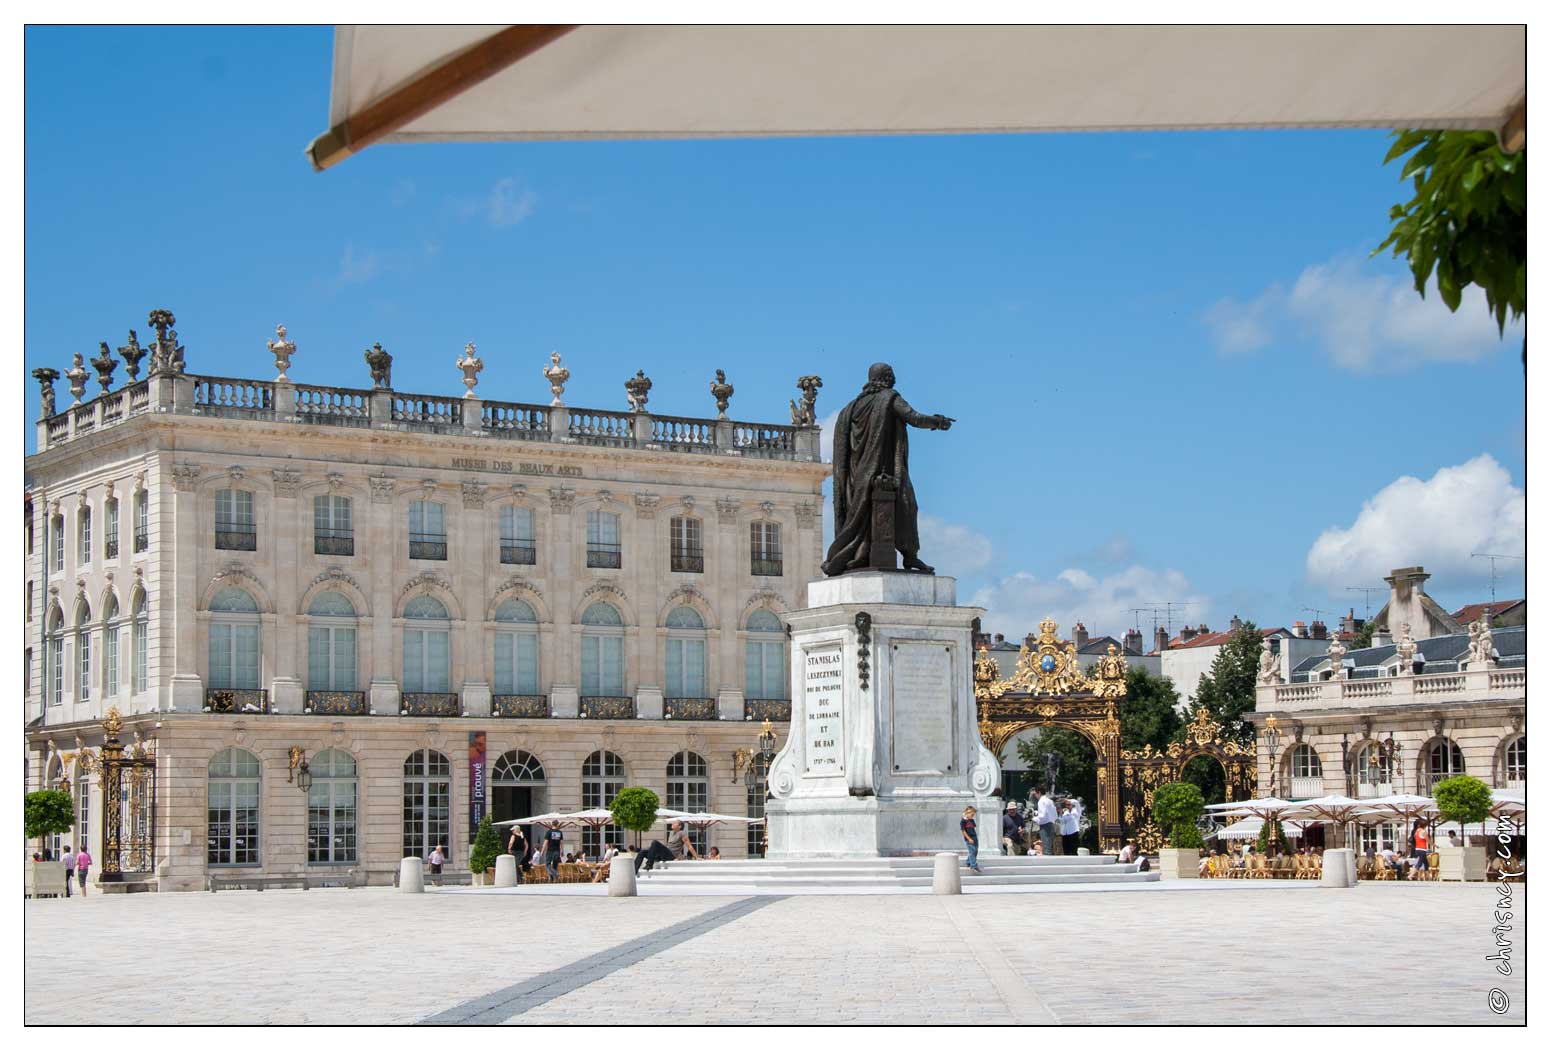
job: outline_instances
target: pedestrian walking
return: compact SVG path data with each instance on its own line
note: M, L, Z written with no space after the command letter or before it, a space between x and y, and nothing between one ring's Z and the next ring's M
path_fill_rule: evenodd
M64 865L65 877L65 889L67 898L72 897L72 877L74 870L74 858L72 846L67 844L64 849L61 859Z
M75 866L80 893L83 898L87 895L87 884L92 863L92 858L85 845L75 854ZM68 881L68 870L66 874Z
M1067 855L1076 856L1078 845L1080 815L1073 801L1069 799L1064 802L1061 815L1060 826L1062 841L1062 852Z
M544 863L550 882L558 882L558 871L562 858L563 843L564 837L563 832L558 826L547 826L544 832L544 844L545 848Z
M520 870L525 874L529 867L527 841L519 825L513 825L507 847L507 852L515 856Z
M1033 790L1036 801L1035 819L1043 854L1050 857L1057 853L1057 844L1056 831L1058 827L1058 816L1053 799L1050 795L1037 788Z
M963 812L963 818L960 823L961 834L966 845L967 853L967 866L973 871L980 874L983 870L979 866L977 861L978 847L978 837L976 825L976 808L968 805Z
M428 859L430 866L432 878L435 886L442 887L442 867L446 861L446 856L442 845L437 845L433 850Z

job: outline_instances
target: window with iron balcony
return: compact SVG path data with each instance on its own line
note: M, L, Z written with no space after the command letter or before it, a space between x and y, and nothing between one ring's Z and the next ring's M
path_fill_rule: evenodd
M414 501L409 508L409 555L410 559L447 560L447 539L445 527L445 509L442 503L431 501Z
M782 576L783 572L780 532L780 524L771 522L752 522L751 527L751 574L758 576Z
M256 551L256 533L252 491L227 489L216 492L215 547L220 550Z
M526 565L536 565L536 549L533 530L531 509L508 505L501 508L500 560L501 564Z
M586 565L590 568L621 568L622 562L618 514L593 510L588 512L588 531L586 557Z
M148 499L146 493L142 492L135 495L135 520L133 544L134 553L139 553L147 551L149 546L148 512Z
M698 519L685 516L674 516L670 524L670 569L675 572L702 573L704 569L704 558L702 542L702 522Z
M316 554L328 555L353 556L354 552L351 498L345 496L319 495L314 498L314 545Z

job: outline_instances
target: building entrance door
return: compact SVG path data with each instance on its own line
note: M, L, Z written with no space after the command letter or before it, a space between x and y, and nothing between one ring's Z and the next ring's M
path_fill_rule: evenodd
M504 821L532 816L535 812L533 805L533 788L529 786L518 786L497 784L492 786L493 795L492 816L495 822Z

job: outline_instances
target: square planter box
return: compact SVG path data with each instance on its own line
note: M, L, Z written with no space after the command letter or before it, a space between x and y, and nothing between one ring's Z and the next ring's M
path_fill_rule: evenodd
M1485 846L1465 846L1457 847L1443 846L1438 849L1439 861L1439 881L1484 881L1486 877L1487 856Z
M1162 880L1179 879L1199 879L1199 865L1200 857L1199 850L1192 848L1181 849L1175 848L1161 848L1159 854L1159 868Z

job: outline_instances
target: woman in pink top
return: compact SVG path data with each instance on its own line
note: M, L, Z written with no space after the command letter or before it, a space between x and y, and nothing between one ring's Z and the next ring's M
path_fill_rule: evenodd
M92 859L84 843L76 856L75 862L79 887L82 897L86 895L87 882Z

